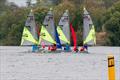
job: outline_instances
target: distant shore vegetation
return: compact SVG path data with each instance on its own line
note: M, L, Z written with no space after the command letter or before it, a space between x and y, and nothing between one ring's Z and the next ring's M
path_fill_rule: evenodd
M83 7L86 7L90 14L92 18L93 22L95 26L96 32L97 41L97 45L108 46L120 46L120 0L36 0L38 1L34 4L31 4L31 0L28 0L27 5L26 7L20 7L15 4L16 3L11 2L11 3L6 0L0 0L0 45L20 45L21 39L22 34L24 25L28 14L29 14L31 8L33 9L35 16L36 24L39 25L39 29L40 28L46 14L50 7L52 7L53 8L55 24L56 26L58 23L60 18L65 10L68 9L70 14L70 20L72 23L77 35L77 43L80 47L82 44L82 40L83 14Z

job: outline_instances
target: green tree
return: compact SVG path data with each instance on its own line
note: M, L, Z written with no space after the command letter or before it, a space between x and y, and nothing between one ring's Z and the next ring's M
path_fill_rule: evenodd
M47 14L47 13L49 9L45 7L36 7L34 10L35 17L35 21L40 25L42 24L46 14Z
M27 16L27 10L23 8L18 8L18 9L14 11L10 10L6 11L1 17L0 15L0 45L19 45L20 43L21 36L25 21L25 20Z
M120 36L119 38L120 32L120 1L117 3L116 3L107 11L103 21L105 22L104 26L107 33L108 33L106 45L116 46L120 46Z

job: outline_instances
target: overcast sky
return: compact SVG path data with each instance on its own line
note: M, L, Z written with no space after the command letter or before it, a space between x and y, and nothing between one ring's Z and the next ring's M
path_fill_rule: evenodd
M28 0L7 0L10 2L14 2L19 6L26 6L26 1ZM32 0L32 3L35 3L36 1L37 0Z

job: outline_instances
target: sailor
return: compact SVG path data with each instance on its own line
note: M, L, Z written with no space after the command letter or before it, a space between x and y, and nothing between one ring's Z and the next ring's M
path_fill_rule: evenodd
M42 44L42 47L44 50L45 46L44 42L40 43Z
M52 45L50 50L53 51L54 51L58 48L56 48L56 44L54 44Z
M84 45L83 48L84 46L85 51L88 51L88 45Z
M84 44L80 50L80 52L88 52L88 45L85 44L85 46Z
M51 50L51 46L49 44L48 46L48 50Z
M70 47L68 43L67 43L64 49L65 51L69 51L70 49Z
M76 47L75 46L73 50L76 52L78 52L78 48Z
M32 52L37 52L39 49L37 45L38 44L34 44L33 46L32 44Z

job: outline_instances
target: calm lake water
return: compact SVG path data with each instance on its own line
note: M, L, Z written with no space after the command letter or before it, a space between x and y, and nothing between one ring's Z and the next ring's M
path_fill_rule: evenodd
M76 54L72 53L53 53L55 54L49 53L44 54L38 53L31 53L31 47L27 47L11 46L0 46L0 80L108 80L108 65L107 58L109 54L110 54L114 55L115 59L115 66L116 76L116 80L120 80L120 47L106 47L102 46L92 47L89 48L89 54L79 53Z

